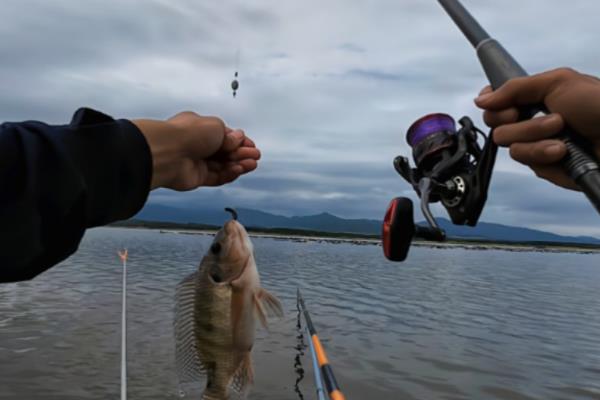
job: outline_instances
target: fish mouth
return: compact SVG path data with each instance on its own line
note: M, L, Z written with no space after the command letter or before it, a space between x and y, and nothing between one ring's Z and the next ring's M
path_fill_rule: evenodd
M220 285L229 284L241 278L245 272L250 261L253 255L251 242L249 245L248 235L244 228L237 220L237 212L231 208L224 209L232 214L232 219L226 222L216 236L215 240L211 246L208 256L211 256L212 260L207 274L211 282L216 285Z

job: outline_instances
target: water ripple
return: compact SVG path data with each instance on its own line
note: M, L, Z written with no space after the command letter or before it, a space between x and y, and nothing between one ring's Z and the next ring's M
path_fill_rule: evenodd
M385 261L378 247L254 238L256 256L263 285L280 298L287 313L283 319L270 321L269 331L258 330L254 353L256 380L250 399L296 400L314 394L310 359L298 341L295 300L296 286L301 288L341 385L348 398L409 399L600 399L600 295L600 258L596 255L517 253L499 251L433 250L419 247L411 250L411 260L399 265ZM0 399L92 399L117 397L119 391L121 268L115 250L129 247L128 327L129 391L131 398L179 399L175 375L172 330L173 290L180 280L196 269L211 240L211 235L175 235L146 230L109 229L90 230L76 255L31 282L0 285Z

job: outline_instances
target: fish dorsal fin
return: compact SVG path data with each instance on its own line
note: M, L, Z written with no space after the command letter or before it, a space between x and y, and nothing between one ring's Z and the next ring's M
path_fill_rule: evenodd
M198 357L196 341L194 318L196 288L198 277L198 272L194 272L188 276L178 284L176 288L174 318L174 329L175 341L176 369L180 384L199 382L202 377L202 373L205 369Z
M254 379L253 370L251 359L250 352L249 352L244 355L235 373L231 379L229 386L231 391L231 398L236 399L245 399L252 384Z
M266 290L261 288L254 296L256 314L261 323L263 327L267 328L267 315L271 315L279 317L283 317L283 311L282 306L279 300L273 295Z

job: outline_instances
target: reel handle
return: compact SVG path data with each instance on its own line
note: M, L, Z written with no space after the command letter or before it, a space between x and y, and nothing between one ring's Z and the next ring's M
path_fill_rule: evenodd
M414 224L413 205L412 201L408 198L404 197L397 197L392 200L389 205L385 215L382 227L382 242L384 254L389 261L395 261L400 262L406 260L413 237L419 237L427 240L438 241L443 241L446 237L445 232L439 228L431 227L423 227Z
M420 238L431 241L437 241L441 242L446 240L446 235L445 231L440 228L426 227L415 225L415 235L413 236Z
M385 215L382 227L382 244L385 257L391 261L404 261L407 257L411 242L415 232L415 227L413 213L413 205L411 199L404 197L397 197L392 200L389 205Z

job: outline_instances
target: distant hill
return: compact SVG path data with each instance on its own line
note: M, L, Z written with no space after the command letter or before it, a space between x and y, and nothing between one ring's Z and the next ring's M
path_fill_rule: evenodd
M315 215L288 217L251 209L237 208L240 222L249 227L302 229L315 231L332 232L339 232L375 235L379 234L381 230L381 221L369 219L344 219L328 213L323 213ZM600 239L586 236L565 236L537 230L493 223L479 222L476 227L460 226L453 225L449 220L442 218L436 219L449 238L474 239L494 241L533 242L550 242L596 244L600 245ZM204 209L186 209L152 204L148 204L133 218L138 220L215 225L221 225L231 217L221 209L208 210Z
M368 234L378 234L381 229L381 222L376 220L362 219L343 219L328 213L322 213L317 215L288 217L251 209L237 208L240 222L247 226L271 228L281 228L304 229L328 232L342 232ZM187 223L197 223L213 225L221 225L230 218L230 214L226 213L221 209L210 210L206 209L200 210L193 210L150 204L147 205L133 218L139 220Z
M493 223L479 222L476 227L462 226L454 225L449 220L442 218L436 218L437 221L441 228L445 230L448 237L471 239L479 239L501 241L526 242L534 241L545 242L562 242L592 244L600 244L600 239L587 236L565 236L538 230ZM425 221L419 224L425 225Z

